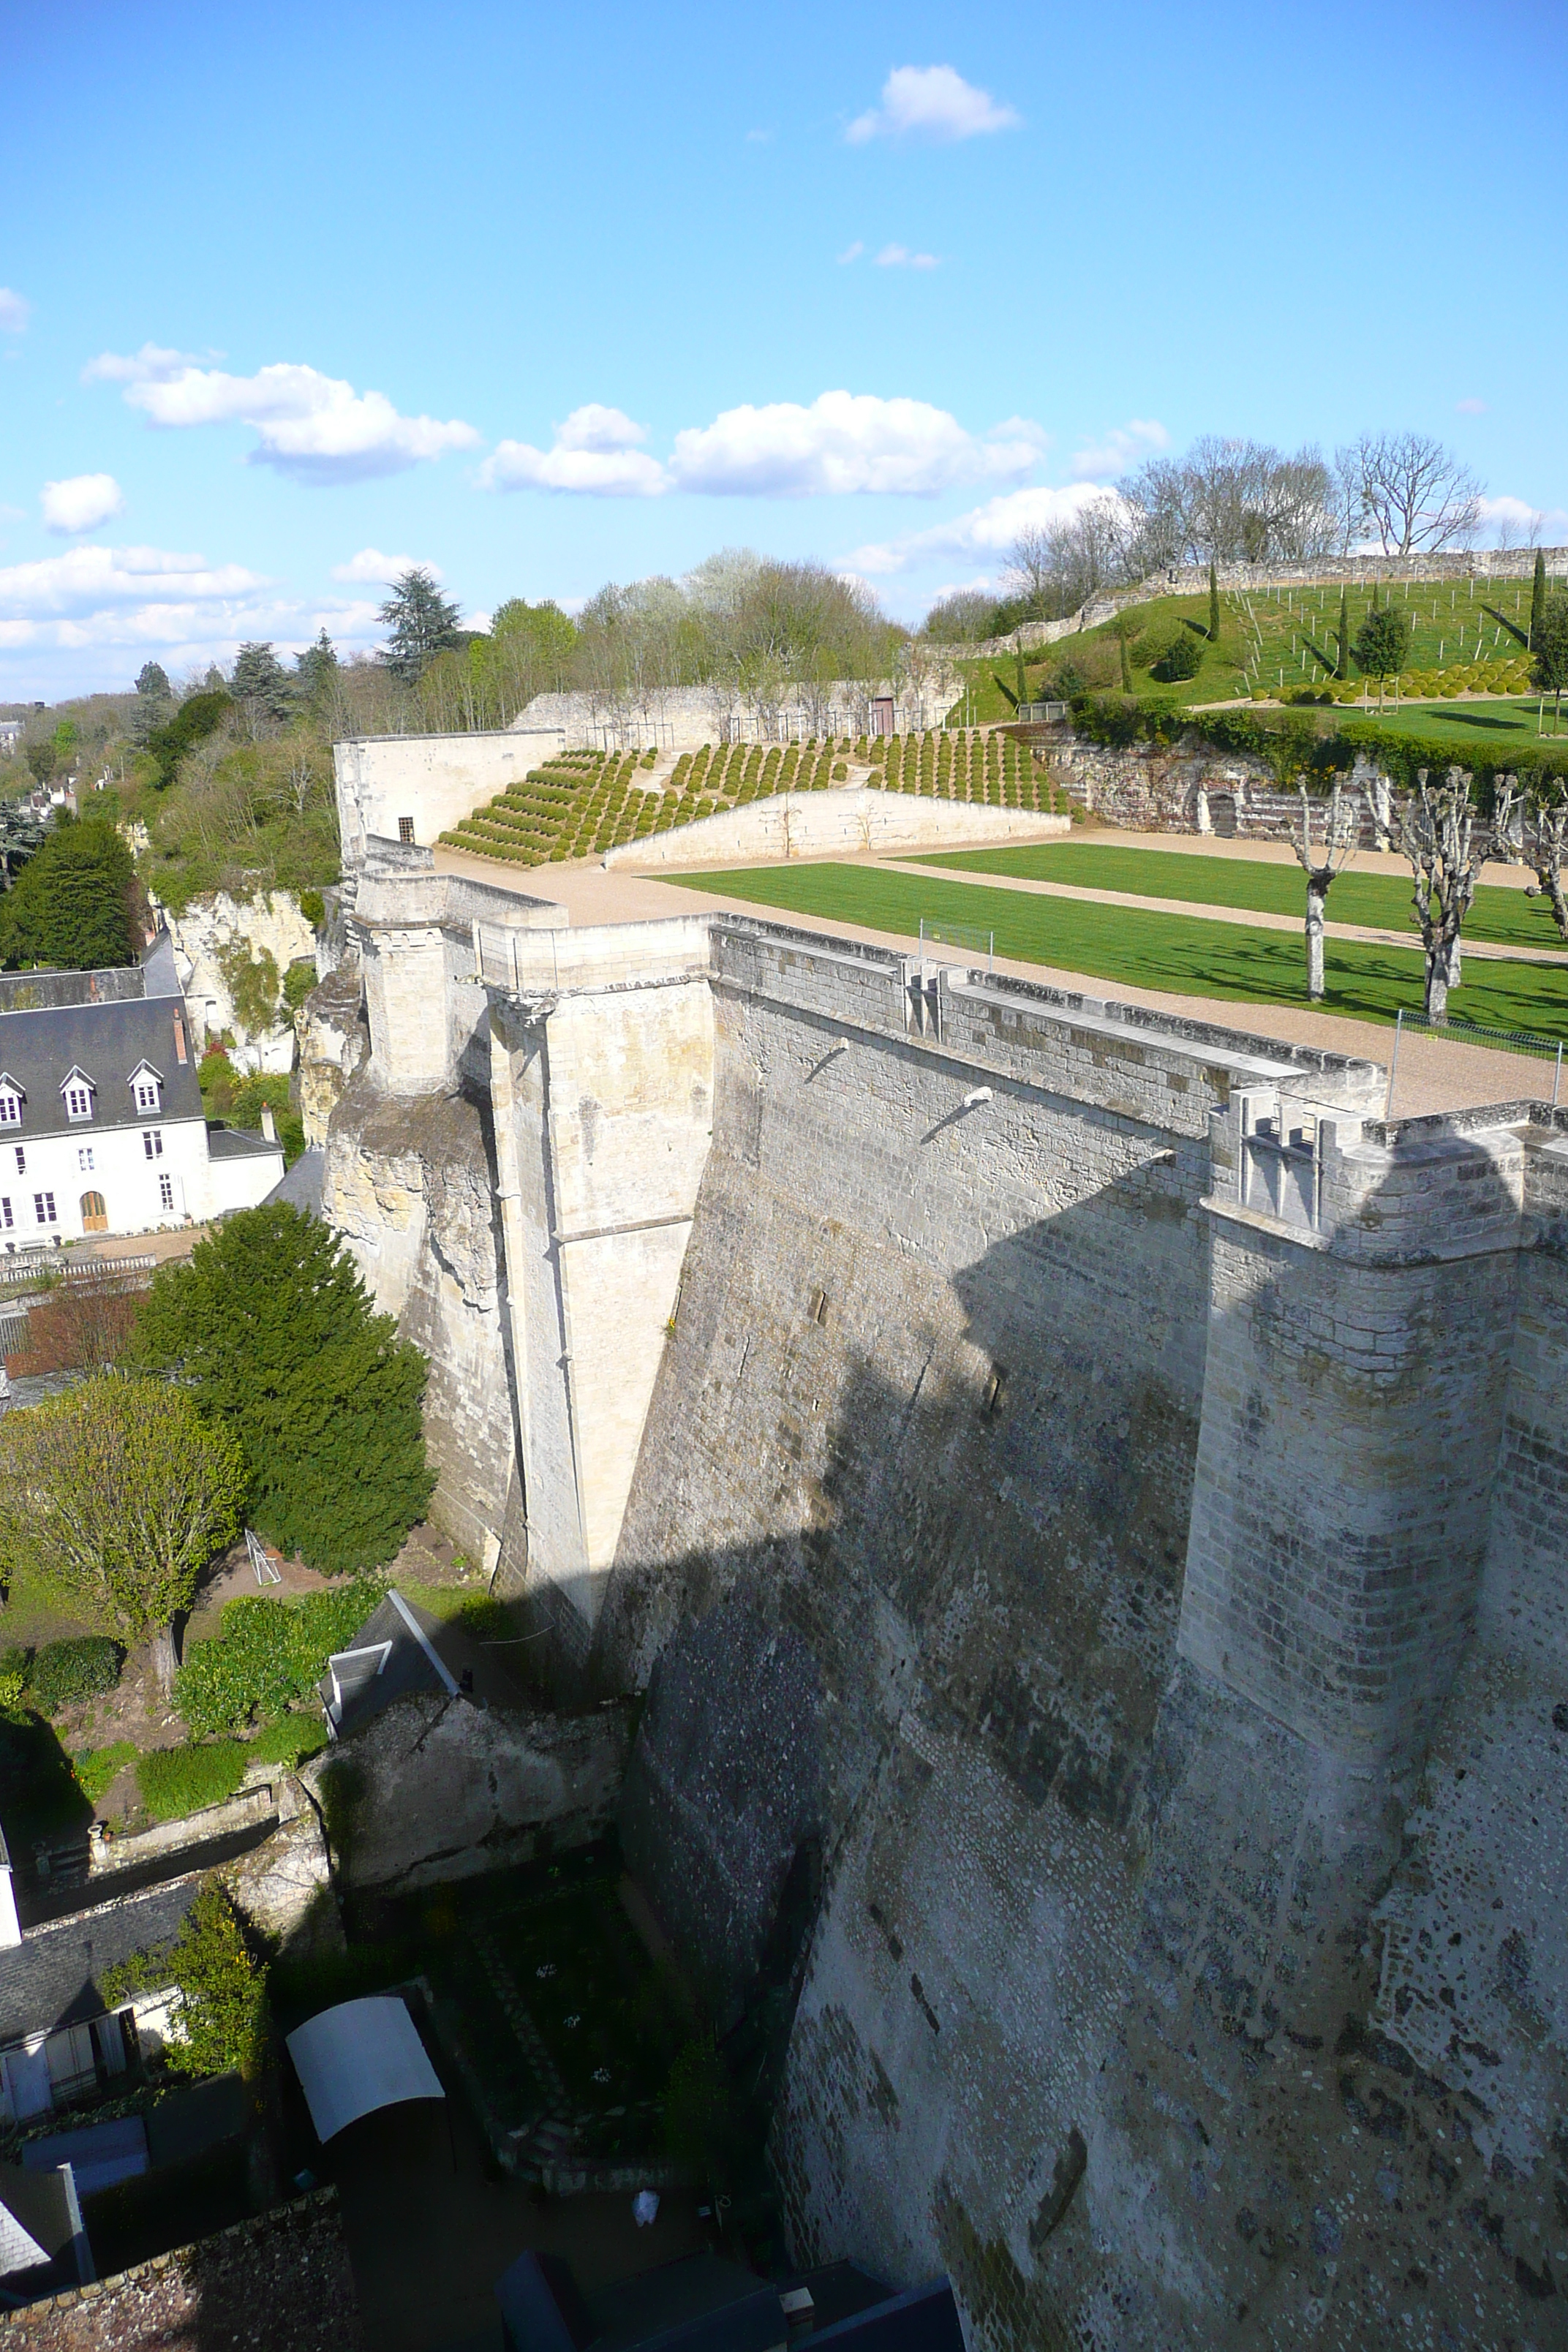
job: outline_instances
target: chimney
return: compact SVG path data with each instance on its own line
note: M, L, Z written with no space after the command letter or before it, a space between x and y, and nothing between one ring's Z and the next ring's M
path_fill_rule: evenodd
M274 1115L271 1106L264 1103L261 1109L261 1131L264 1138L268 1143L276 1143L278 1139Z
M188 1060L184 1021L183 1013L179 1009L174 1012L174 1032L176 1058L181 1065L186 1064Z

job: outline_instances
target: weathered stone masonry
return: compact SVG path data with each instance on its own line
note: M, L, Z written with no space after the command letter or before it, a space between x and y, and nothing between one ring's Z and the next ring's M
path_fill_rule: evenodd
M629 1855L722 2019L744 2008L758 1969L799 1986L773 2151L800 2253L854 2254L907 2278L949 2267L977 2345L1552 2344L1568 2285L1568 1969L1563 1950L1568 1426L1568 1125L1530 1107L1385 1129L1375 1069L1012 982L924 973L901 956L723 917L572 936L494 892L460 906L429 877L422 938L391 883L360 901L375 1053L333 1116L330 1158L362 1165L358 1246L397 1257L375 1209L405 1096L468 1104L492 1187L493 1307L475 1286L473 1362L450 1299L423 1327L448 1373L452 1431L487 1423L492 1381L508 1381L508 1413L468 1472L444 1438L443 1478L471 1477L505 1572L531 1594L570 1686L649 1693L621 1814ZM399 1034L404 954L447 974L444 1020Z

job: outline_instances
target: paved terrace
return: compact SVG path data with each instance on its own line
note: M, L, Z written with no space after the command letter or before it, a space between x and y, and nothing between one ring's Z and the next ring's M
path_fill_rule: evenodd
M674 878L656 878L583 861L520 867L437 846L437 869L563 906L574 926L689 915L695 907L766 919L770 910L756 902L702 891L700 902ZM1388 1061L1393 1034L1388 1025L1270 1003L1202 998L1122 985L1064 968L998 957L996 970L1025 979L1355 1057ZM1536 1096L1551 1099L1553 1064L1410 1034L1402 1040L1395 1113L1404 1118ZM1238 923L1257 929L1301 929L1297 919L1179 902L921 866L913 870L951 879ZM1295 865L1289 845L1097 828L1086 838L1110 845ZM828 935L915 950L919 941L871 928L782 910L776 919ZM1329 936L1397 944L1412 952L1414 994L1420 969L1408 935L1330 922ZM1409 877L1404 859L1392 854L1363 853L1355 870ZM1488 865L1481 880L1519 888L1526 877L1520 867ZM1505 955L1523 961L1542 951L1467 943L1466 956ZM910 868L904 861L862 854L826 862ZM722 871L718 862L705 862L700 871Z

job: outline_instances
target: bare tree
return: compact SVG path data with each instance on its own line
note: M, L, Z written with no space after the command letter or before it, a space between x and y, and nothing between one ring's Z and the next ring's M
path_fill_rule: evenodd
M1340 783L1336 782L1331 792L1321 852L1314 845L1311 801L1306 784L1300 786L1301 816L1300 835L1291 831L1291 845L1307 876L1305 934L1309 999L1321 1000L1325 993L1324 947L1326 900L1332 883L1360 844L1360 817L1352 804L1346 802Z
M1429 436L1409 432L1364 435L1338 456L1342 476L1350 486L1359 527L1375 532L1384 553L1403 555L1471 544L1479 522L1482 491L1479 479L1444 446Z
M1526 887L1526 898L1547 897L1560 937L1568 942L1568 896L1563 887L1563 871L1568 863L1568 800L1561 779L1547 777L1522 790L1516 776L1506 775L1497 778L1494 828L1500 850L1516 845L1537 879Z
M1399 846L1411 866L1415 884L1414 907L1425 953L1424 1013L1435 1024L1446 1024L1447 993L1462 978L1460 927L1473 899L1479 873L1492 844L1489 830L1478 827L1478 814L1470 797L1471 778L1468 772L1453 765L1442 785L1429 783L1427 769L1418 771L1417 789L1399 814Z

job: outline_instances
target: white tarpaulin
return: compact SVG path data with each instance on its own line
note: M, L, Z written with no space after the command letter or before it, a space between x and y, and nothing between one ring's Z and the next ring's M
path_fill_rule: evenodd
M413 2100L443 2098L445 2094L402 1998L384 1996L356 1999L323 2011L288 2035L287 2045L303 2089L317 2136L324 2144L355 2120L382 2107Z

